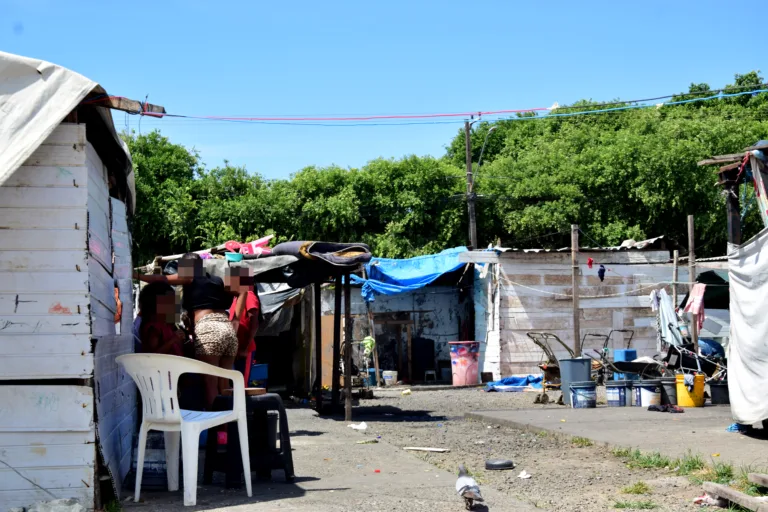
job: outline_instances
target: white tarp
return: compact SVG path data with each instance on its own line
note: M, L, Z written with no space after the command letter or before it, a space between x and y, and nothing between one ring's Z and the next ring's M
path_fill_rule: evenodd
M728 351L728 377L731 407L734 421L749 425L768 419L768 227L742 246L729 246L730 303L731 335Z
M63 67L43 61L11 54L0 51L0 186L21 166L55 129L78 105L90 92L106 93L97 83L77 73ZM113 136L123 148L130 163L130 158L124 145L117 137L110 115L105 108L106 123ZM131 169L125 169L131 196L131 202L135 203L134 177ZM132 211L135 204L130 204Z

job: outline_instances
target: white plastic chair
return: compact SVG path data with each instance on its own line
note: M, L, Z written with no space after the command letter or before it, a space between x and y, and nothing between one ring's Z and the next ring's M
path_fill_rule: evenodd
M251 498L252 490L243 374L237 371L225 370L209 364L182 357L157 354L126 354L115 359L136 382L142 396L143 420L140 428L135 493L135 502L139 501L148 430L164 431L168 489L173 492L179 490L179 449L181 443L184 465L184 506L196 506L198 467L199 441L201 431L237 420L247 494ZM178 407L177 388L179 376L186 373L207 374L231 380L233 384L233 411L207 412L184 410Z

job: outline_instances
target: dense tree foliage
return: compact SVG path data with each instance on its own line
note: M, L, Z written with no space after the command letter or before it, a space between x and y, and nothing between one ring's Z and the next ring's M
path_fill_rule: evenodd
M696 166L697 161L712 155L737 152L761 139L768 139L768 92L678 105L541 119L531 115L494 122L496 129L489 137L481 168L475 172L478 197L478 237L482 246L497 240L518 246L566 246L569 224L578 223L589 238L584 244L617 244L628 238L641 239L662 234L686 246L686 215L695 213L699 255L722 254L725 246L725 204L720 189L714 186L716 169ZM279 240L365 241L379 257L403 257L424 254L467 243L464 159L463 129L450 143L443 158L409 156L398 160L375 160L358 169L306 167L285 180L267 181L257 174L229 165L205 170L197 155L157 134L125 135L134 158L137 180L137 211L134 223L135 254L138 259L211 246L231 239L246 240L274 232ZM759 86L764 79L755 71L737 77L726 93ZM473 162L477 159L491 123L477 123L472 130ZM678 101L714 95L707 84L690 84L690 94L673 99ZM559 114L600 108L593 102L585 101L554 111ZM754 211L745 218L745 236L755 234L761 223Z

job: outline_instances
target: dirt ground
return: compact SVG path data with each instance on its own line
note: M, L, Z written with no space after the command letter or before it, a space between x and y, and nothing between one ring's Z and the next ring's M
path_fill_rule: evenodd
M485 424L463 419L464 412L480 409L511 409L533 406L534 393L487 393L477 389L417 391L406 397L395 391L377 392L377 399L362 401L355 411L355 421L365 421L368 425L366 436L380 435L382 442L401 448L406 446L448 448L450 453L413 453L418 457L442 469L453 471L463 462L483 487L491 487L501 493L546 510L585 512L613 510L619 502L655 504L655 510L670 511L699 510L691 501L702 493L700 487L692 484L687 478L675 476L671 470L630 469L607 448L574 444L572 439L556 435L523 431L512 428ZM510 471L487 471L484 466L486 460L495 458L512 459L517 467ZM642 481L651 488L649 495L630 495L621 493L623 488ZM523 469L533 476L526 480L517 478Z

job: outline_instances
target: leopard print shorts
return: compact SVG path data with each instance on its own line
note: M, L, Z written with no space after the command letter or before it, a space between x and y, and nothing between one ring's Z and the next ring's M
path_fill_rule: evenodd
M228 356L233 357L237 355L238 343L236 332L228 316L221 313L211 313L198 320L195 325L195 352L196 356Z

